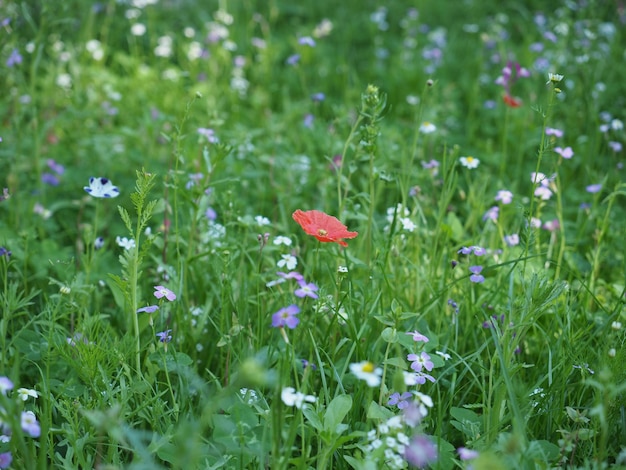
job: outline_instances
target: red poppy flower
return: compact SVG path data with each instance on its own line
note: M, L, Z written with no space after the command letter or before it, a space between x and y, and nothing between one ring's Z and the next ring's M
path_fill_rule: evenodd
M335 242L345 247L347 243L341 239L345 238L350 239L357 237L358 233L348 231L346 226L340 222L337 218L316 210L304 211L300 210L296 210L291 217L301 226L306 233L313 236L322 242Z
M503 96L503 100L506 105L513 108L521 107L522 105L522 101L518 98L516 98L512 96L507 93Z

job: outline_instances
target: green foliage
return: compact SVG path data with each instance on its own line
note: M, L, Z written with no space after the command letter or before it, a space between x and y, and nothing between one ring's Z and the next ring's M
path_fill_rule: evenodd
M153 2L7 2L1 8L0 135L0 435L0 468L11 455L11 468L216 468L463 468L486 469L609 468L626 464L624 329L626 324L624 236L626 223L623 144L624 11L610 2L556 2L547 12L541 2L429 2L295 2L284 1L208 2ZM299 227L291 215L296 209L325 211L359 234L342 246L326 242L330 227ZM81 190L92 177L107 177L121 190L117 198L95 198ZM27 424L35 416L39 432Z

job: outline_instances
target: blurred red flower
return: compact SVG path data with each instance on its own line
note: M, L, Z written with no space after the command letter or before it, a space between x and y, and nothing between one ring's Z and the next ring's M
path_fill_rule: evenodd
M339 221L338 219L323 212L315 210L306 211L296 210L291 217L301 226L306 233L313 236L322 242L335 242L345 247L347 244L343 239L345 238L350 239L355 238L359 233L348 231L346 226Z
M503 95L503 100L506 105L513 108L521 107L522 105L522 101L518 98L516 98L508 94Z

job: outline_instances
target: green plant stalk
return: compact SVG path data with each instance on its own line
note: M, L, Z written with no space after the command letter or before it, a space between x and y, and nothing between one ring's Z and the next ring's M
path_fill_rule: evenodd
M546 139L546 130L548 122L553 105L555 96L557 92L555 88L553 88L548 101L548 106L546 111L543 115L542 131L536 166L535 170L535 174L539 173L543 157L547 146ZM540 183L535 176L535 180L532 185L532 191L530 195L530 206L527 221L529 231L533 230L531 223L535 207L535 198L534 194L535 190ZM523 258L524 258L522 272L526 274L526 264L528 257L528 253L529 243L526 243L524 247Z
M348 148L363 120L364 116L360 114L351 129L349 135L344 144L342 151L339 167L336 172L337 174L337 187L338 209L338 216L341 216L343 209L343 205L350 185L347 183L342 196L341 184L344 166Z

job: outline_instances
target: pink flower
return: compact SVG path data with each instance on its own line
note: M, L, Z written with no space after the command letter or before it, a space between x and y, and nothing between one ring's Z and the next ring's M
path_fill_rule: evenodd
M170 290L168 289L163 286L154 286L155 292L154 291L154 296L158 299L165 297L168 301L172 301L176 300L177 296Z
M566 159L571 159L574 154L574 153L571 147L561 148L562 147L557 147L553 150L557 153L563 158Z

